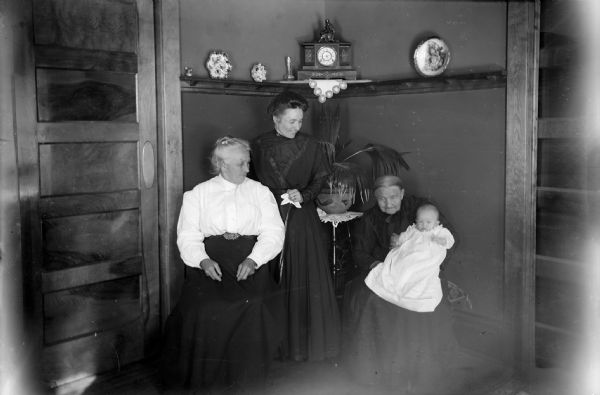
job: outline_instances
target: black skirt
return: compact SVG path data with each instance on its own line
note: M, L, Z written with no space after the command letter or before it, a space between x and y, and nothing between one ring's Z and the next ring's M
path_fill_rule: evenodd
M424 394L459 394L472 393L482 374L467 356L462 353L453 333L451 312L449 302L445 299L436 307L435 311L423 313L406 310L382 299L369 289L362 278L357 278L347 286L344 304L344 350L341 362L349 372L352 378L362 384L381 386L393 389L397 393Z
M281 321L282 299L277 293L277 288L266 267L262 266L244 281L236 281L237 266L251 253L256 237L241 237L235 240L227 240L220 236L205 238L204 244L208 255L219 264L222 272L222 282L212 280L199 269L189 269L179 302L166 321L161 370L165 387L169 389L189 389L199 390L259 386L266 376L269 364L281 343L282 335Z

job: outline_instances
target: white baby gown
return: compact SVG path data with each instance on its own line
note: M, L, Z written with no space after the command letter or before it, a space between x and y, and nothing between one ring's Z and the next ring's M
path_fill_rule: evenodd
M376 294L384 300L406 309L417 312L433 312L442 299L442 290L439 275L439 268L446 256L446 250L452 247L454 239L451 233L440 224L430 231L419 231L415 225L410 225L399 237L400 246L393 249L388 253L384 261L380 263L370 271L365 280L366 285ZM446 245L442 246L430 240L433 235L446 239Z

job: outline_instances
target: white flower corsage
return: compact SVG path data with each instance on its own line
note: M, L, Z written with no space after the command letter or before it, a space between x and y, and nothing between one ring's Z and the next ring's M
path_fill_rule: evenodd
M212 51L209 55L206 63L206 67L209 73L210 78L217 79L225 79L229 77L229 73L232 69L232 65L229 60L228 56L225 52L221 51Z
M266 76L267 72L266 68L261 63L257 63L255 64L254 64L251 70L251 75L252 79L256 82L261 82L265 80L266 80Z

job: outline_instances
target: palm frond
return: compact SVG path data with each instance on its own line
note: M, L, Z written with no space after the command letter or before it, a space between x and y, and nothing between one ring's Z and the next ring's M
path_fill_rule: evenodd
M331 143L334 147L338 145L340 139L339 137L341 120L339 104L332 105L328 103L326 106L319 107L318 122L315 135L319 140Z
M330 142L326 141L318 140L319 144L322 148L327 158L329 164L332 165L335 161L336 153L336 149L335 145Z
M314 135L320 143L329 163L332 167L332 172L327 181L329 191L344 195L351 195L354 204L354 196L358 195L362 203L366 203L370 197L372 183L376 178L387 174L400 175L402 169L410 170L409 164L402 157L408 152L399 152L391 148L377 144L368 144L364 147L342 158L338 158L350 144L351 140L343 141L340 135L340 104L327 102L322 106L317 107L317 122ZM368 166L360 165L349 160L362 153L368 154L371 162L371 174L369 174Z
M374 179L383 175L400 175L402 169L411 170L408 164L402 156L408 152L399 152L391 148L377 144L369 144L361 151L368 154L372 161L372 175Z

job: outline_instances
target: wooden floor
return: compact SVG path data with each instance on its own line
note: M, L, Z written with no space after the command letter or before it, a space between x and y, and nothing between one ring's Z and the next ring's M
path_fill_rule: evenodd
M276 362L273 367L265 390L260 395L277 395L281 394L292 395L398 395L397 391L386 390L379 388L363 386L352 381L343 369L333 362L298 363L294 362ZM63 386L50 393L57 395L138 395L157 395L161 394L157 376L157 366L155 362L149 362L132 365L125 369L119 374L109 374ZM551 370L541 371L528 384L515 379L511 374L489 360L482 359L480 363L489 363L489 369L477 387L462 395L572 395L560 374Z

